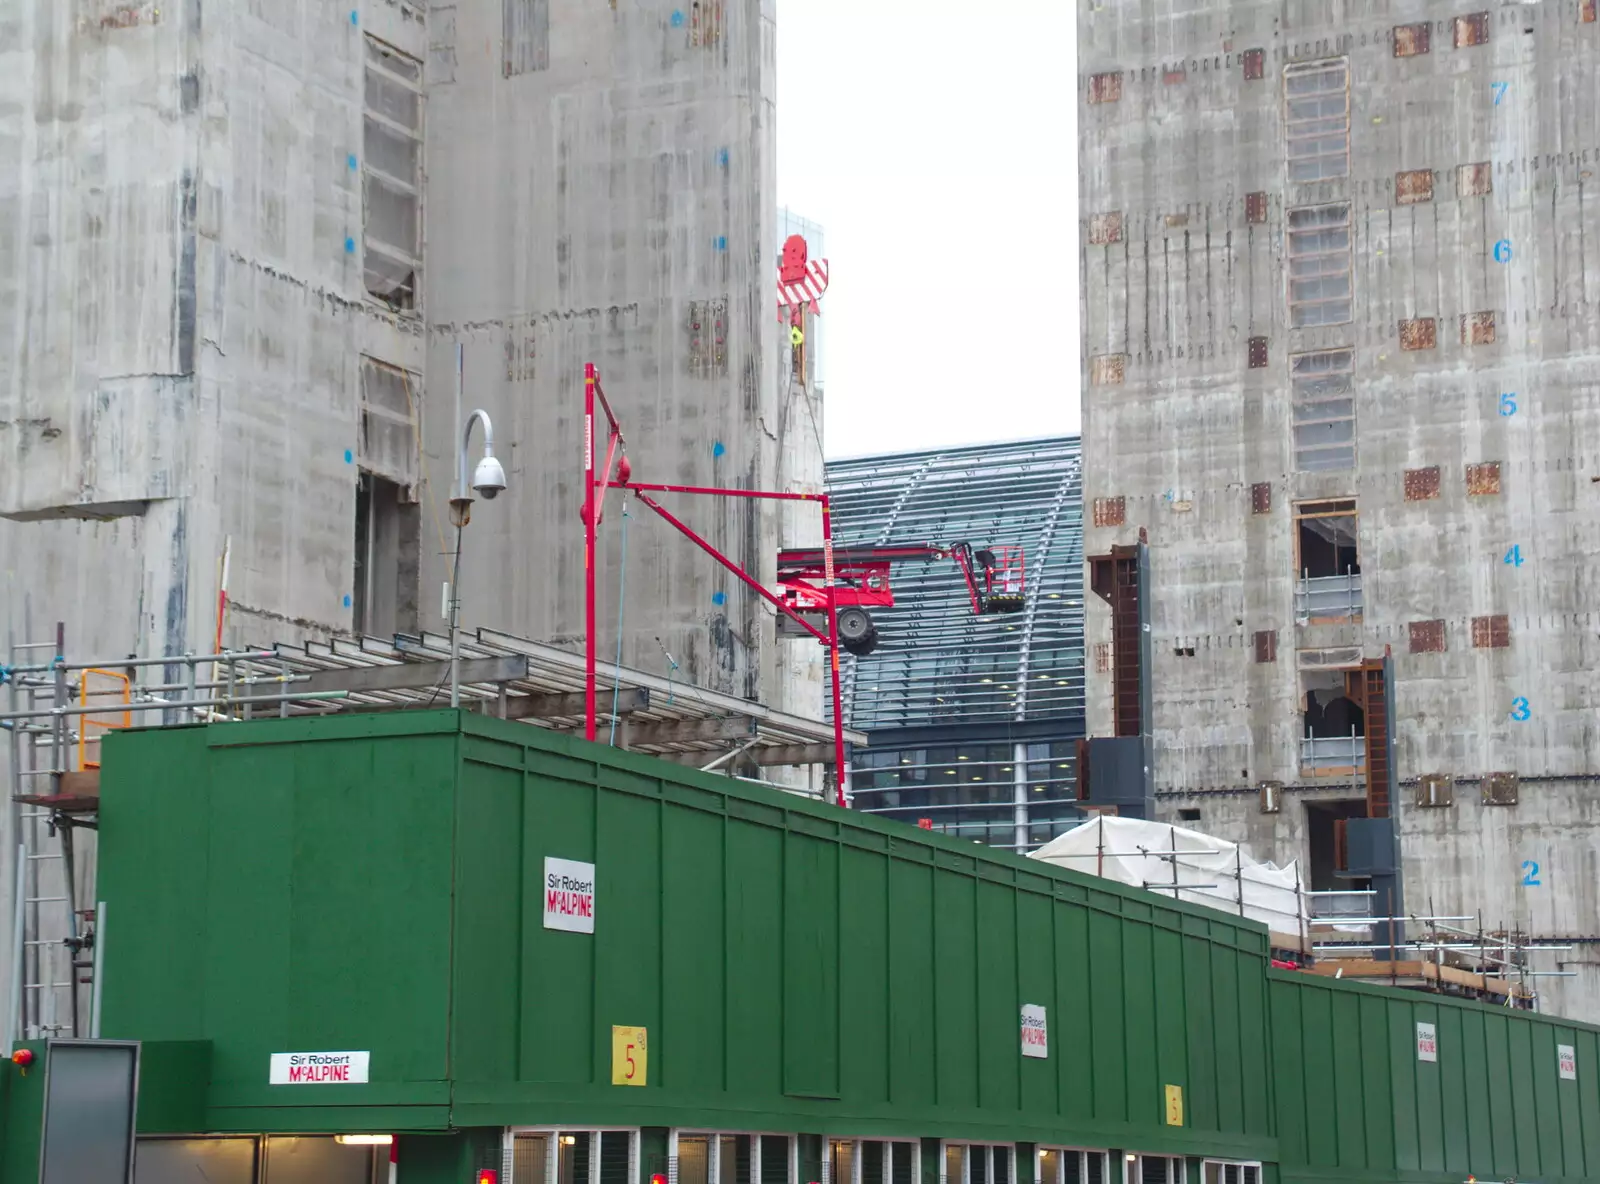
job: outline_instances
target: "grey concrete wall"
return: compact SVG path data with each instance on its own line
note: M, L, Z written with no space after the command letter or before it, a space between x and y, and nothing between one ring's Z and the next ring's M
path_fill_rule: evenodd
M1593 377L1600 340L1588 259L1600 264L1593 172L1600 155L1600 116L1581 98L1600 68L1600 29L1575 2L1490 8L1487 43L1455 48L1453 20L1469 10L1424 0L1258 3L1240 1L1174 15L1159 4L1085 7L1080 22L1086 498L1125 498L1125 522L1096 528L1086 505L1086 555L1149 532L1153 590L1155 779L1165 807L1264 779L1316 785L1300 766L1298 650L1355 644L1370 658L1394 650L1399 774L1516 772L1529 779L1520 805L1502 813L1473 804L1425 814L1400 806L1412 906L1431 896L1440 911L1511 910L1531 844L1545 843L1562 872L1528 899L1528 919L1541 932L1600 936L1600 904L1585 873L1600 842L1591 805L1600 749L1592 713L1600 648L1588 578L1600 536L1600 388ZM1365 605L1359 625L1296 625L1292 503L1323 497L1356 498ZM1351 203L1353 319L1343 324L1291 329L1286 296L1286 211L1335 201ZM1286 179L1284 67L1336 57L1350 61L1350 175L1309 185ZM1356 468L1344 473L1295 472L1288 376L1292 354L1353 346ZM1284 814L1223 822L1291 859L1304 839ZM1600 1015L1600 980L1586 972L1551 989L1551 999L1578 1015ZM1110 731L1110 675L1090 658L1090 733ZM1509 648L1474 648L1471 620L1496 613L1509 616ZM1396 58L1393 27L1428 21L1430 52ZM1400 320L1436 318L1435 348L1402 350ZM1468 495L1465 465L1499 461L1500 493ZM1444 652L1410 652L1411 623L1444 620ZM1396 175L1431 169L1432 201L1400 203ZM1492 192L1458 195L1458 166L1490 161ZM1404 472L1437 465L1438 497L1407 501ZM1459 319L1494 312L1494 342L1464 345ZM1089 598L1089 651L1111 639L1106 605ZM1120 100L1089 102L1093 75L1121 71ZM1277 631L1276 661L1256 663L1253 634ZM1093 357L1125 354L1124 381L1114 384ZM1271 512L1252 514L1251 486L1271 484ZM1244 52L1263 50L1263 78L1245 79ZM1096 215L1121 214L1121 236L1096 233ZM1249 193L1264 194L1264 221L1247 220ZM1265 365L1249 365L1249 339L1264 338ZM1500 415L1500 394L1517 393L1518 413ZM1522 567L1501 560L1519 546Z
M449 376L456 340L465 343L466 405L492 414L511 486L496 502L476 506L463 554L464 619L516 623L534 636L581 645L585 556L581 521L584 363L594 361L625 430L636 480L771 489L780 478L779 379L775 357L776 273L773 257L774 16L771 0L671 6L550 0L541 67L508 74L502 58L503 0L465 0L430 17L451 27L452 82L437 78L429 93L427 246L428 396L424 417L429 482L441 491L454 464ZM634 504L628 521L622 662L665 674L669 652L682 682L758 698L773 645L771 613L757 598L643 506ZM670 496L671 508L746 569L772 579L779 516L772 505ZM615 662L624 528L620 499L611 495L599 553L600 649L606 664ZM691 315L713 304L725 311L722 343L708 320L696 354ZM437 590L445 577L443 556L425 565L424 588ZM507 349L531 359L508 376Z

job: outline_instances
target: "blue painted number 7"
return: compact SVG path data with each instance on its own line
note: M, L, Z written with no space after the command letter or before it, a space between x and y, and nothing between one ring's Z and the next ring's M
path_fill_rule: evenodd
M1508 89L1509 82L1494 82L1491 84L1494 89L1495 94L1494 105L1499 106Z

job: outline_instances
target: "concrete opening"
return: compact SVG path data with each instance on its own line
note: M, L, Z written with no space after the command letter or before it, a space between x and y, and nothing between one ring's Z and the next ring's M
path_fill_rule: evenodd
M1365 713L1359 698L1348 684L1348 676L1354 672L1339 670L1309 670L1301 672L1301 770L1306 773L1321 774L1353 772L1365 766Z
M1363 818L1367 816L1365 799L1329 801L1309 801L1305 803L1309 878L1308 889L1315 892L1362 891L1369 887L1368 880L1347 878L1340 874L1347 864L1343 841L1344 823L1351 818ZM1347 915L1363 911L1369 907L1361 897L1342 898L1349 903L1340 905Z
M352 599L353 629L358 634L389 637L398 632L417 632L420 589L420 506L405 499L403 487L376 474L364 471L360 472L355 513L355 564Z
M1362 606L1356 506L1354 499L1298 503L1295 507L1296 564L1299 578L1296 593L1296 616L1303 621L1352 621L1360 618Z

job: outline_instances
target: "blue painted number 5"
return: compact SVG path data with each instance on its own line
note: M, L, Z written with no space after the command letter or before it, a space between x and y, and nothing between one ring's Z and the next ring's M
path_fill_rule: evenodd
M1499 414L1505 418L1516 414L1518 409L1516 394L1512 393L1502 393L1499 398Z
M1522 862L1522 868L1525 874L1521 883L1525 886L1542 886L1539 877L1539 863L1531 860Z

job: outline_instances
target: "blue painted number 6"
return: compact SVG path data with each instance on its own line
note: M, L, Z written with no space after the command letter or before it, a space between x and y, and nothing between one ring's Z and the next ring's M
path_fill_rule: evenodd
M1496 242L1493 249L1493 257L1497 263L1506 263L1511 260L1513 252L1510 240L1503 239Z
M1539 862L1529 860L1522 862L1522 868L1525 874L1522 884L1526 886L1542 886L1539 877Z
M1531 711L1529 700L1524 697L1514 697L1511 718L1517 722L1525 721L1531 718Z
M1518 409L1516 394L1512 393L1502 393L1499 398L1499 414L1505 418L1516 414Z

